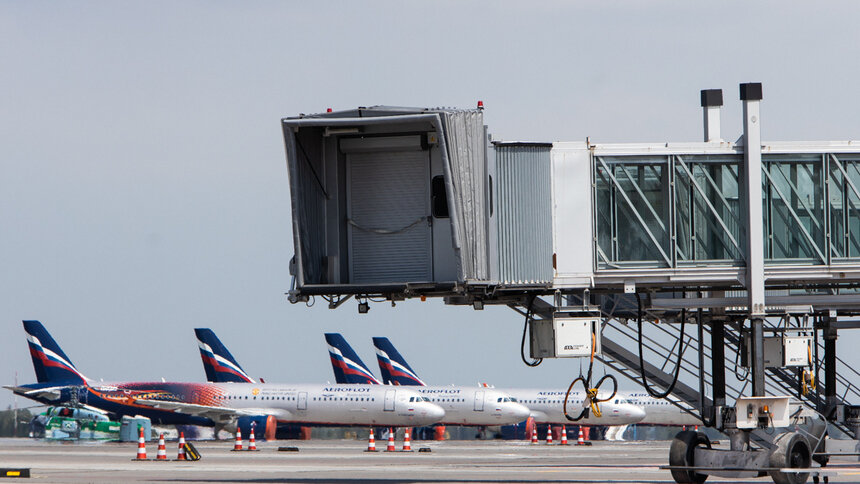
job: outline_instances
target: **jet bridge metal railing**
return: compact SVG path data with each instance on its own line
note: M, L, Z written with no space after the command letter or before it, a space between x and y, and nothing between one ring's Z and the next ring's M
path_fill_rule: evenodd
M699 363L694 358L698 356L698 336L688 333L680 335L676 323L647 324L643 338L643 350L647 352L645 360L646 378L666 389L672 380L675 360L679 346L683 347L682 365L679 378L699 380ZM602 344L604 353L600 359L615 371L640 384L638 354L626 349L637 344L637 330L618 320L607 320L603 327ZM768 382L784 394L794 396L798 402L818 412L824 408L825 402L822 383L817 383L817 389L805 395L799 393L797 375L783 368L768 368ZM727 356L727 366L733 360L735 381L726 383L727 397L730 401L744 395L750 383L748 375L740 376L737 367L741 358L740 329L736 324L730 324L731 330L725 332L726 347L735 354ZM673 394L678 400L667 400L680 409L698 417L702 402L706 408L712 405L711 399L705 396L700 403L699 390L681 380L677 383ZM841 403L849 405L848 397L860 400L860 389L853 381L860 381L860 374L840 359L839 363L841 372L837 373L837 382L842 391L840 397ZM711 334L709 325L704 325L703 334L709 336L701 347L710 355L711 345L707 342ZM704 366L702 373L707 382L711 382L710 360ZM836 428L850 435L852 430L840 422L831 422ZM647 361L663 361L659 367ZM760 441L770 441L766 436L758 436ZM842 372L847 372L850 376L846 377ZM819 359L818 366L824 363Z
M822 382L817 382L815 390L803 395L798 386L798 375L786 369L773 367L775 368L767 368L767 383L775 386L784 394L793 396L798 402L820 413L825 408L826 402L824 395ZM839 386L845 389L840 398L842 404L850 405L847 399L849 393L855 398L860 398L860 392L852 380L837 372L837 382ZM738 354L742 351L740 347L740 333L737 325L733 325L736 331L727 331L725 340L728 347ZM829 423L848 435L852 435L852 430L842 422L831 422ZM838 359L841 370L846 370L856 377L860 377L856 370L844 364L842 360ZM823 357L813 367L818 368L823 365Z
M641 384L638 354L627 349L631 343L637 344L637 335L625 330L626 325L616 320L608 320L604 326L604 331L601 340L602 350L601 361L615 371L636 382ZM714 405L709 397L703 397L700 403L700 391L678 378L671 395L676 398L666 400L688 414L701 418L700 410L703 405L706 409ZM688 355L692 353L698 355L697 337L687 334L680 338L677 332L671 332L661 327L660 332L675 339L672 345L676 348L681 345L691 351L685 351L682 361L681 373L694 376L698 381L699 375L694 369L699 369L698 363L691 360ZM674 375L665 371L666 366L674 364L668 362L672 357L668 356L661 369L646 360L644 366L645 374L648 381L666 388L671 384ZM643 350L668 353L669 347L648 336L643 335ZM757 430L752 433L752 440L761 447L770 447L774 436L763 430ZM727 397L736 398L743 394L749 382L744 382L743 387L727 384ZM607 327L620 330L615 333L617 341L605 332ZM705 369L704 374L706 379L710 380L712 374ZM704 344L702 349L710 351L710 345ZM658 325L647 324L649 329Z

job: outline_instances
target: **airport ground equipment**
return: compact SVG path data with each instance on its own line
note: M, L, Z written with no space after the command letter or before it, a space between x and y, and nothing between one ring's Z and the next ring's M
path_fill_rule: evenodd
M520 351L525 362L538 366L540 358L588 355L641 383L652 396L674 396L669 402L729 436L730 450L712 449L703 433L683 431L674 440L668 466L677 482L702 482L708 475L737 476L769 475L777 483L802 483L834 454L858 455L860 432L857 374L836 356L838 333L860 327L860 169L860 141L793 142L761 141L762 84L740 84L743 133L735 142L723 140L719 127L722 90L701 91L705 141L676 143L498 142L488 137L481 110L374 107L282 119L291 194L294 247L290 301L309 303L322 296L332 310L355 298L360 314L371 310L370 302L439 297L449 304L483 309L487 304L507 305L526 318ZM532 361L526 359L525 346L529 325ZM585 376L586 389L596 386Z
M105 413L96 409L79 406L77 407L48 407L46 411L34 418L34 434L48 439L65 440L93 439L98 440L120 440L121 422L112 421Z

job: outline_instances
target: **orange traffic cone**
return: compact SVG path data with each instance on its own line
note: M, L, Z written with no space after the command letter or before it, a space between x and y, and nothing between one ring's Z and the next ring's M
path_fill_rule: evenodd
M365 452L377 452L373 430L371 427L370 431L368 443L368 446Z
M231 451L241 451L242 449L243 444L241 434L241 429L237 427L236 435L235 440L234 447Z
M562 426L561 434L561 438L560 445L569 445L566 430L566 426Z
M396 451L395 444L395 432L393 428L390 428L389 431L388 443L387 445L386 452L392 452Z
M586 445L585 441L584 440L582 427L580 427L579 432L577 443L577 445Z
M405 452L412 452L411 446L410 433L411 429L406 427L405 431L403 444L402 451Z
M551 425L549 425L547 431L546 444L550 445L553 444L553 440L552 429Z
M256 446L254 429L253 425L250 430L249 443L248 451L256 451L258 450Z
M178 461L182 461L186 460L185 445L186 444L184 436L184 432L181 432L179 440L178 453L176 460Z
M697 433L698 431L698 425L695 425L694 429Z
M533 429L531 440L531 443L534 444L538 444L538 436L536 426Z
M143 427L139 427L139 435L137 457L133 460L142 461L148 460L146 452L144 435L144 431Z
M164 435L165 434L161 433L159 439L159 441L156 460L161 461L167 461L166 448L165 446Z

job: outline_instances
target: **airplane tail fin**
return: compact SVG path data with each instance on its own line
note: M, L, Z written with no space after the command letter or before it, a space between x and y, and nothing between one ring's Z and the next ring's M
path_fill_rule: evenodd
M256 383L253 379L249 377L236 360L211 329L205 328L195 328L195 333L197 337L202 360L208 381L219 383L231 382L250 383Z
M371 372L354 351L340 333L325 333L325 339L328 344L331 361L337 383L362 384L382 384L379 380L375 378Z
M23 323L27 338L29 348L37 378L38 383L87 383L88 379L76 369L74 365L40 322L33 320L24 320Z
M396 349L387 337L373 337L374 346L376 347L377 359L383 380L387 384L392 384L418 386L427 386L417 375L402 356Z

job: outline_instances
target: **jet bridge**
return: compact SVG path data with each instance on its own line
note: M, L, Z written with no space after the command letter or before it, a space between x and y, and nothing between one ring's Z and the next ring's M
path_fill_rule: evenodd
M524 314L527 324L538 319L551 320L549 335L559 338L555 322L598 318L599 357L612 368L643 383L654 394L672 393L705 423L730 435L731 450L711 450L702 433L682 432L674 441L668 468L677 482L701 482L709 475L737 477L769 473L776 482L805 482L813 460L825 465L828 454L857 452L860 443L824 438L825 431L860 438L860 412L856 373L835 356L838 331L860 327L860 230L860 143L855 141L781 142L760 140L762 85L754 83L740 85L744 133L736 142L724 141L720 134L721 90L701 91L705 139L700 143L602 144L589 141L553 143L491 140L481 110L376 107L286 118L283 122L292 205L294 245L292 303L323 296L332 309L355 297L360 313L369 311L369 300L441 297L446 303L482 309L486 304L504 304ZM655 392L648 381L667 390Z

